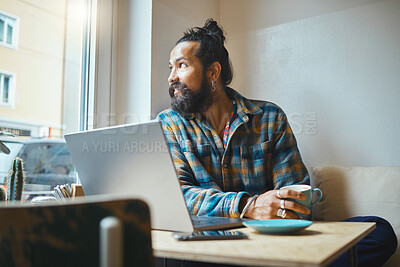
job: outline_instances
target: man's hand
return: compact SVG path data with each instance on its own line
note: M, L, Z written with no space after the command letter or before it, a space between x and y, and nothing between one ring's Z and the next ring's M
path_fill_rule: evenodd
M268 191L257 197L249 207L244 215L246 217L254 219L282 219L278 214L278 210L282 208L280 206L282 198L284 200L284 207L286 211L285 219L299 219L300 217L296 212L307 215L311 211L304 206L293 201L287 200L285 199L288 198L303 200L307 198L303 193L292 190L287 189L283 189L279 191L280 198L278 197L277 192L279 190L272 190ZM251 200L248 197L247 201Z

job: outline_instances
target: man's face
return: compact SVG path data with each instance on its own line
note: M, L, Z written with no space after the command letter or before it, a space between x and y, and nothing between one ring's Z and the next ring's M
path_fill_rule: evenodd
M171 51L169 65L171 72L168 81L170 86L169 88L169 92L171 99L171 106L173 110L179 113L191 113L202 112L208 109L212 102L211 87L200 60L195 54L199 46L199 42L181 42Z

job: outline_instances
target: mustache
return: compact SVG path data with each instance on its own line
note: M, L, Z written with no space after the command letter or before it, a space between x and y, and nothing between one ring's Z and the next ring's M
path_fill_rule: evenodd
M175 89L178 89L182 91L183 92L188 89L187 88L186 84L185 84L181 82L175 82L171 84L169 88L169 93L170 97L174 97L174 93Z

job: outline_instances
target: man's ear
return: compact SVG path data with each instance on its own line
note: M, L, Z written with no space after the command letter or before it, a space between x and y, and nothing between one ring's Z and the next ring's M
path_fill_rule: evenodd
M217 81L220 76L221 71L221 67L220 63L216 61L217 62L215 62L209 66L207 73L210 80L213 81Z

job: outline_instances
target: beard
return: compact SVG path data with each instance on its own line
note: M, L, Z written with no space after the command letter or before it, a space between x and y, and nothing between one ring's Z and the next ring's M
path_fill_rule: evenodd
M200 89L198 92L194 92L186 86L188 85L181 82L176 82L172 84L169 88L169 92L171 99L171 106L172 110L181 114L196 113L200 113L206 111L210 107L213 102L213 96L211 92L211 85L208 83L204 72L203 75ZM181 94L176 97L174 93L175 89L181 90Z

